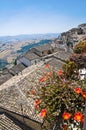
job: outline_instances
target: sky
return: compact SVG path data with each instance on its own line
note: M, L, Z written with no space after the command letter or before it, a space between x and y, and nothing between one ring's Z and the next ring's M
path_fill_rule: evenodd
M29 34L35 34L54 33L60 33L68 30L74 27L76 27L80 24L82 23L86 23L86 0L0 0L0 36L10 35Z

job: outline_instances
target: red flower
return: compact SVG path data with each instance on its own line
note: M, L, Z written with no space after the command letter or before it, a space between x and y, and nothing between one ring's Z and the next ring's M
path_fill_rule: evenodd
M30 92L30 94L34 95L35 94L35 90L32 89Z
M85 99L86 97L86 92L82 92L82 95Z
M80 122L82 121L83 116L81 112L78 112L74 114L74 120Z
M48 67L51 65L47 64L45 66L46 68L50 68Z
M40 82L44 82L44 78L40 78L39 80Z
M70 119L71 115L70 113L64 112L62 116L63 118L63 119L67 120Z
M35 101L35 106L34 104L35 109L37 109L39 104L40 104L41 100L40 102L40 99L39 99Z
M46 109L42 109L40 115L42 118L46 117L47 110Z
M41 101L39 100L41 99L37 99L35 102L36 105L39 105Z
M63 71L62 70L58 70L58 75L61 76L63 75Z
M80 94L82 92L81 88L77 87L79 88L75 88L74 91L78 94Z

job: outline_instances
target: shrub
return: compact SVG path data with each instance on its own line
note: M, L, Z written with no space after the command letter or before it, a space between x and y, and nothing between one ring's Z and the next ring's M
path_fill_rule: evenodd
M86 54L84 53L82 54L72 54L70 57L70 61L72 61L76 63L78 67L78 69L82 68L86 68Z
M67 61L66 64L63 65L64 77L64 78L69 79L75 79L75 77L79 78L77 77L78 75L78 68L77 64L73 61Z
M86 41L84 42L80 42L76 45L75 45L74 49L74 53L78 53L78 54L82 53L86 53Z

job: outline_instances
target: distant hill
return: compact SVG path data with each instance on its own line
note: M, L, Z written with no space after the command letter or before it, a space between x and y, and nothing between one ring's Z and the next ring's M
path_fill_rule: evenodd
M0 42L7 42L20 41L27 40L40 39L50 39L57 38L59 34L60 33L47 33L45 34L31 34L29 35L25 34L13 36L0 36Z

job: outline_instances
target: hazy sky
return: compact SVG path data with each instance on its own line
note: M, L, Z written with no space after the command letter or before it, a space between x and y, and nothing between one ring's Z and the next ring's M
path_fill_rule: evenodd
M72 29L70 28L75 27L80 24L86 22L86 0L0 0L0 36L5 35L10 35L27 34L46 33L56 33L66 31L69 29Z

